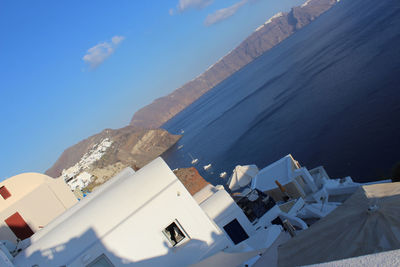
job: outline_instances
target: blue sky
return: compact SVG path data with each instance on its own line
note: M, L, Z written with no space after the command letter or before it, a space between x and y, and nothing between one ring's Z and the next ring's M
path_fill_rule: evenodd
M52 165L66 148L106 128L119 128L127 125L135 111L161 96L166 95L198 75L246 38L252 31L277 12L289 10L293 6L301 4L305 0L195 0L145 1L123 0L112 1L94 0L80 1L28 0L22 1L0 0L0 180L24 172L43 172Z

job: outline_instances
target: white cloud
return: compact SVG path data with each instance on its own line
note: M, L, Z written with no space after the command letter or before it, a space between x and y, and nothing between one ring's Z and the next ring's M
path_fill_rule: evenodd
M179 0L179 2L176 8L178 12L182 12L188 9L194 8L199 9L201 9L209 5L214 1L212 0Z
M212 25L228 18L235 14L238 10L241 7L249 1L247 0L242 0L229 7L220 9L211 14L209 14L206 18L204 22L205 25L208 26Z
M124 36L115 36L111 38L111 42L103 42L96 45L88 49L86 54L82 58L85 63L86 63L93 69L97 67L101 64L114 52L116 48L125 38Z
M113 44L117 45L125 39L125 37L123 36L114 36L113 38L112 36L112 40L111 38Z

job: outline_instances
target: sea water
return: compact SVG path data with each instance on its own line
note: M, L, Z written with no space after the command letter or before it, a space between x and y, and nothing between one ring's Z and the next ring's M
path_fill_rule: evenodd
M227 180L219 177L220 173L226 171L229 176L236 165L255 164L261 168L290 153L304 166L311 168L323 165L332 179L350 175L355 181L370 181L390 176L391 169L400 159L400 2L396 0L343 0L322 16L243 68L208 92L164 125L163 128L177 135L184 131L182 139L162 156L172 169L191 166L192 157L199 160L195 166L208 181L214 184L224 184ZM206 171L202 168L210 162L213 166Z

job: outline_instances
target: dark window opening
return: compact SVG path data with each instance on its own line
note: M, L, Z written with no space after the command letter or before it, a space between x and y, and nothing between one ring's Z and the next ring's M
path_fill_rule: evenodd
M284 227L283 222L280 217L276 217L275 219L271 221L272 224L277 225L281 225L283 228L283 225Z
M249 196L242 197L238 200L236 200L237 205L241 208L247 217L250 221L250 222L254 222L255 220L260 218L267 212L272 208L274 207L276 203L275 202L271 197L260 191L256 189L247 195ZM257 197L256 199L252 199L255 195Z
M111 262L105 255L106 254L102 254L86 266L87 267L114 267L114 266Z
M172 246L175 246L183 240L184 240L186 236L185 236L184 232L180 228L176 222L173 222L163 230L164 235L165 235Z
M235 245L245 240L249 237L243 228L237 220L236 218L229 223L223 227L225 231L228 235Z
M5 199L9 198L11 195L10 193L5 186L1 186L3 187L0 187L0 195Z

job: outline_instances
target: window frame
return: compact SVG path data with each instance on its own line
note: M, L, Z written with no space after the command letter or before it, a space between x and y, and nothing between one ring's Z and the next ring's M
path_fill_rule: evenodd
M10 192L5 185L4 185L0 187L0 194L3 198L5 200L11 197L11 193Z
M190 238L190 237L183 227L182 226L177 219L175 219L167 226L163 228L162 232L165 237L167 240L169 245L173 248L177 247L187 242ZM174 244L172 242L174 241L168 236L167 232L167 228L171 226L173 224L175 224L180 232L182 233L184 237L178 242Z
M103 259L105 260L108 265L109 263L109 267L115 267L115 266L107 256L103 253L98 256L92 261L88 264L84 266L87 267L96 267L96 265L95 265L99 260Z

